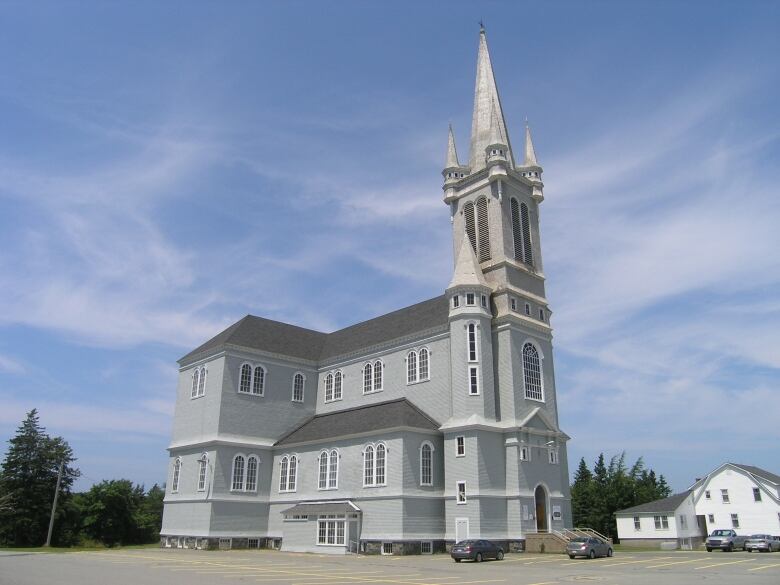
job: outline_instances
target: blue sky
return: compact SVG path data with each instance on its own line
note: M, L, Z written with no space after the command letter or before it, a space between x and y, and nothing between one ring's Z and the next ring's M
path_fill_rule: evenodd
M27 411L36 406L48 431L67 437L79 459L83 488L100 479L124 477L150 485L165 478L178 357L249 312L327 332L440 294L449 282L452 263L448 211L440 197L448 122L453 123L462 161L467 156L479 20L483 18L510 134L518 145L527 115L545 177L542 242L555 337L555 358L562 428L571 435L569 463L626 450L629 460L642 456L678 490L726 460L759 465L777 473L777 446L780 442L780 121L779 6L776 2L701 2L428 2L0 3L0 439L9 439Z

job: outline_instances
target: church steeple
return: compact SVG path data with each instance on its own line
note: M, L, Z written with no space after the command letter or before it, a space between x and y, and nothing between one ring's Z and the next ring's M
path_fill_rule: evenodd
M536 155L532 141L531 132L526 118L525 137L525 155L524 166L528 167L531 166L537 167L539 166L537 162Z
M494 116L496 120L495 132L506 141L508 165L514 169L514 159L493 71L484 28L480 29L477 69L475 88L470 150L470 173L472 174L486 167L485 150L490 145L493 132Z
M444 184L446 189L449 185L464 177L467 173L468 169L460 165L456 149L454 136L451 123L449 128L447 154L446 156L445 167L442 173L445 180Z
M526 118L525 137L525 153L523 165L517 169L524 177L532 182L533 186L532 196L539 201L543 200L542 168L537 161L536 155L532 140L530 128Z

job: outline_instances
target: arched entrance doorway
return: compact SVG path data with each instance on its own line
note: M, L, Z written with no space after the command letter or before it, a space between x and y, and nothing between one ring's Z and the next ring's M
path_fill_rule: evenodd
M547 499L547 493L545 489L542 485L538 485L535 490L536 527L538 532L546 532L548 528Z

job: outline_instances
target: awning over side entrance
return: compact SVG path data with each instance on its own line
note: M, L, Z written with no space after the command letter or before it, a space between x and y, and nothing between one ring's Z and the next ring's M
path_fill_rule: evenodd
M329 502L305 502L299 503L281 512L283 515L307 515L311 516L324 515L338 515L352 513L360 513L361 511L355 504L350 501L333 501Z

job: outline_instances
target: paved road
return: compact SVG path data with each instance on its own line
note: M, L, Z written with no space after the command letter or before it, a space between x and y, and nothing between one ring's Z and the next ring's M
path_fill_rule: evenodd
M594 580L609 585L656 585L661 582L671 585L693 585L701 582L776 585L780 582L780 553L763 554L733 553L618 553L611 559L571 560L560 555L508 554L504 561L454 564L446 555L397 557L385 556L339 556L287 553L268 551L203 551L168 549L137 550L51 554L25 553L0 554L0 585L239 585L243 584L280 585L478 585L482 584L553 585Z

